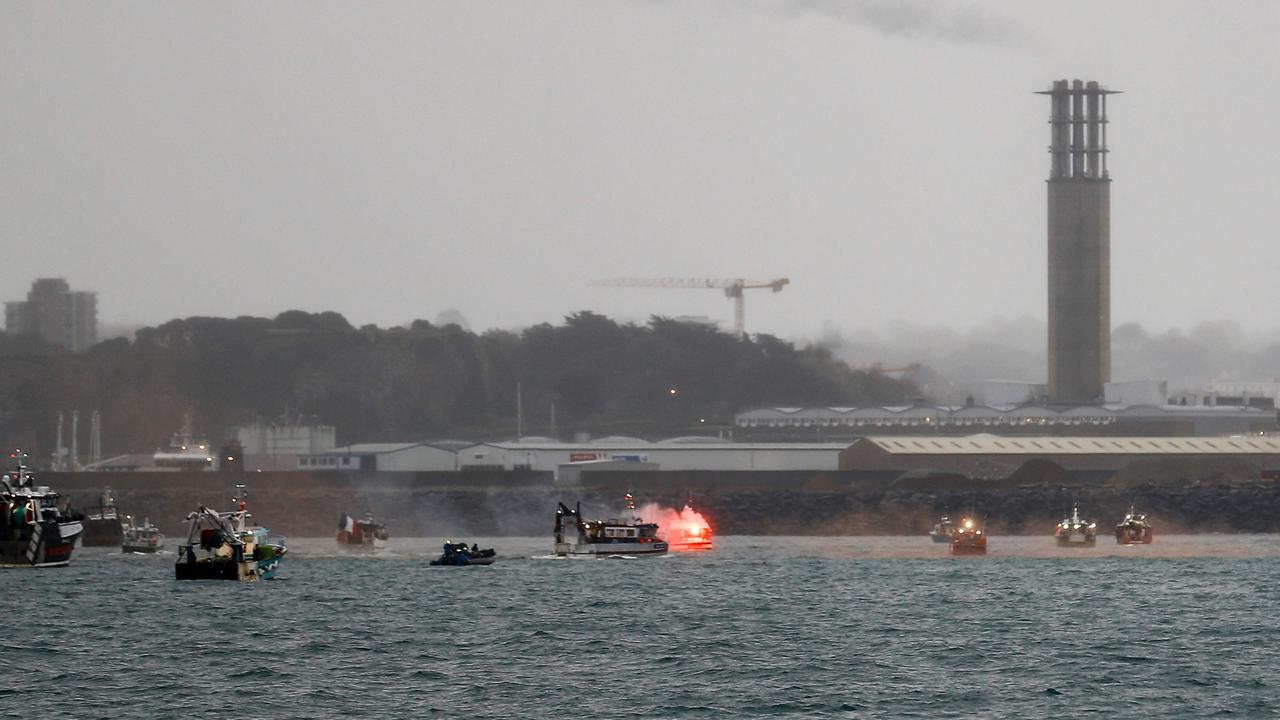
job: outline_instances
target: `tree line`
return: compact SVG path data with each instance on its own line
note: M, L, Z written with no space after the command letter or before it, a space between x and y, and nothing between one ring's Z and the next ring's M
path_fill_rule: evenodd
M336 426L340 443L437 439L509 439L515 435L518 402L525 435L632 434L651 437L713 433L732 424L733 413L763 405L860 405L908 402L919 390L908 382L852 368L819 346L799 347L770 335L738 337L707 326L654 317L645 325L622 323L588 311L570 315L560 324L539 324L520 331L492 330L476 334L453 324L439 326L420 320L404 327L351 326L340 313L289 311L274 317L193 317L139 330L132 340L116 337L75 355L31 337L0 334L0 437L33 448L44 458L53 452L57 412L81 411L80 448L85 448L88 411L101 412L103 454L154 451L192 414L197 431L219 443L228 427L284 416Z

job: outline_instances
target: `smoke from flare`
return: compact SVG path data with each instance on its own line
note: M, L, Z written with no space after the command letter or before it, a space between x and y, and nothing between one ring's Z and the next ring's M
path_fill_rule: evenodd
M703 515L687 505L682 510L678 511L671 508L663 507L656 503L646 503L637 509L638 516L646 523L655 523L659 525L658 534L669 540L674 536L677 529L684 529L689 537L701 536L709 537L711 530L710 524Z

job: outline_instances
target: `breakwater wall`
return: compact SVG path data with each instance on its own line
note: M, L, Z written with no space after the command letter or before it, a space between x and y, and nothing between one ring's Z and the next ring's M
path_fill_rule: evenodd
M557 501L582 503L585 514L616 517L623 492L633 492L638 503L653 502L679 508L689 497L720 534L895 535L924 533L942 513L976 512L995 534L1049 534L1075 499L1105 532L1122 517L1131 502L1152 516L1159 532L1280 532L1280 484L1248 478L1220 477L1128 482L1087 477L1058 479L1052 483L983 482L950 477L903 480L886 474L851 472L584 472L574 487L557 485L549 472L362 473L322 472L202 473L42 473L38 481L56 488L81 511L95 505L104 486L110 485L122 512L148 517L172 537L185 532L184 516L200 505L229 510L236 482L249 486L250 508L258 521L281 534L317 538L334 533L340 513L371 514L399 537L550 535Z

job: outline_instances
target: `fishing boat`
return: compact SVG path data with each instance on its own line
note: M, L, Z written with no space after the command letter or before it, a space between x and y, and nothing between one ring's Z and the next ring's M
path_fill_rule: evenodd
M1096 523L1088 521L1080 517L1078 504L1073 504L1072 514L1058 523L1055 533L1057 544L1061 546L1094 546L1096 542Z
M128 514L121 546L124 553L155 553L163 548L165 537L158 527L145 518L141 525L136 525L132 516Z
M713 534L711 528L706 526L697 527L678 527L668 532L666 539L669 549L673 551L696 551L713 549Z
M985 555L987 550L987 535L980 525L973 519L966 517L955 527L951 537L950 554L955 555Z
M49 567L66 566L69 562L77 540L83 531L83 522L61 506L59 495L47 486L36 486L34 477L25 463L28 456L20 451L16 451L9 455L17 467L0 477L0 567Z
M1145 513L1136 513L1132 504L1123 520L1116 526L1115 531L1116 540L1120 545L1150 544L1153 539L1153 528Z
M560 556L583 556L592 557L661 555L668 552L669 544L658 538L659 525L655 523L644 523L636 516L632 495L626 494L626 509L630 516L621 519L587 520L582 517L580 502L572 509L559 502L556 515L554 553Z
M955 523L947 516L942 516L937 524L935 524L929 535L934 543L948 543L952 542L952 538L955 531Z
M454 543L446 540L443 546L443 552L440 557L429 562L430 566L453 566L492 565L496 560L496 552L493 548L481 549L475 544L469 546L464 542Z
M363 520L358 521L345 513L341 513L335 538L339 544L348 547L369 548L377 550L385 548L389 540L389 533L384 526L375 522L368 516Z
M247 509L247 492L244 485L237 485L238 497L233 500L238 503L238 509L226 512L215 511L203 506L188 515L189 529L185 543L179 546L175 572L178 580L214 579L248 581L266 580L274 576L287 549L283 538L270 538L267 528L249 525L251 516Z
M668 543L669 551L700 551L713 549L713 530L704 516L693 508L691 493L682 510L675 516L671 527L660 528L661 537Z
M84 530L80 538L81 546L116 547L121 545L123 534L123 525L111 489L108 485L100 495L98 505L87 510L84 514Z

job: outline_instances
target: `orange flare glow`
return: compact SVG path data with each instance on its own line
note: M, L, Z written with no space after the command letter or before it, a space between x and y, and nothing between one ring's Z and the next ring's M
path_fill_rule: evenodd
M688 506L679 511L661 506L656 503L647 503L637 508L637 513L643 522L658 523L658 535L669 543L672 550L711 549L713 531L705 516Z

